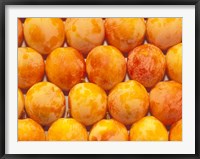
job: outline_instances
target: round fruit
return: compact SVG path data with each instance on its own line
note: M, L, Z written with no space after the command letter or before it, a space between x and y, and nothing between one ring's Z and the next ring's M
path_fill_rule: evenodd
M76 50L70 47L66 47L68 48L58 48L56 49L47 57L46 62L45 68L48 79L50 81L58 86L62 89L66 91L68 91L76 84L80 82L84 78L85 72L85 62L83 56Z
M67 42L68 45L76 49L85 55L86 55L95 47L102 44L104 40L105 31L104 30L104 26L102 18L67 18L65 25L65 29Z
M94 125L91 130L89 136L89 140L92 141L128 141L128 132L125 126L117 121L116 121L112 119L103 119Z
M171 126L169 134L169 140L172 141L182 141L182 119L180 119L180 120L176 122Z
M51 83L47 82L40 82L31 87L28 91L26 95L25 102L25 108L28 115L31 118L40 124L44 126L48 126L62 116L64 112L65 108L65 97L62 91L55 85Z
M181 84L174 81L163 81L165 82L160 82L151 90L150 95L150 110L151 114L161 121L163 124L168 126L172 124L182 118L182 86Z
M24 34L27 45L38 51L39 53L44 54L48 54L54 50L54 49L59 47L62 45L63 45L65 34L63 21L59 18L26 18L25 22L24 23Z
M88 134L86 129L82 124L71 118L60 118L52 124L48 131L47 138L48 141L87 141L88 139Z
M24 38L23 31L23 27L22 23L20 19L18 19L18 47L21 46Z
M18 87L18 118L20 118L21 117L24 110L24 96L20 89Z
M133 141L168 141L168 133L166 128L165 127L159 120L152 116L147 116L134 123L132 126L130 130L130 140Z
M70 90L68 98L69 102L69 108L71 112L71 116L78 121L87 126L91 125L97 122L103 118L105 117L107 106L107 96L104 90L98 86L92 83L80 83L76 85Z
M180 83L182 83L182 43L180 43L170 48L167 52L166 58L167 66L167 73L170 79L174 80Z
M18 87L22 89L27 89L29 88L36 83L41 81L43 79L44 75L44 62L42 56L36 51L31 48L26 47L24 48L18 48Z
M147 31L147 38L148 42L153 44L163 50L167 50L168 48L181 42L182 40L182 18L148 18L146 25Z
M145 88L141 84L136 81L132 80L128 80L130 81L120 83L115 86L111 91L108 96L108 109L112 117L118 121L126 125L132 124L146 115L148 111L149 105L149 97L147 92Z
M25 119L19 119L18 122L18 141L45 141L45 133L43 129L38 123L33 120L29 118Z
M109 44L114 46L124 53L127 53L137 46L142 44L144 41L146 29L145 22L143 18L106 18L105 22L106 38Z
M86 69L90 82L92 82L98 85L105 90L109 90L124 79L126 72L126 62L124 57L119 50L112 46L99 46L95 48L88 54L86 61Z
M134 49L130 52L128 56L127 67L130 78L139 82L144 86L148 88L150 88L156 85L157 83L163 79L165 72L166 64L165 57L161 50L155 46L150 44L146 44L139 46Z

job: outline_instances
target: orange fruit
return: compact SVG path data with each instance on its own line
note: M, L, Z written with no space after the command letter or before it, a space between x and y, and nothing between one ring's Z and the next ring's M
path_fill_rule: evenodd
M43 58L42 57L39 53L31 48L27 47L21 48L23 47L19 48L18 49L18 87L22 89L27 89L29 88L36 83L37 83L43 80L44 74L44 67L45 67Z
M24 34L26 42L30 47L36 50L41 54L48 54L54 50L55 49L63 45L65 36L64 26L63 21L59 18L26 18L24 24Z
M85 62L83 56L78 51L73 48L69 47L65 48L59 48L55 49L52 53L49 54L46 60L45 71L46 69L46 74L48 78L48 80L60 87L62 89L66 91L68 91L76 84L80 82L84 79L85 71Z
M132 124L146 115L148 111L149 105L149 97L147 92L143 85L142 85L136 81L132 80L127 81L119 83L111 90L108 96L108 109L110 113L111 116L116 120L126 125Z
M44 141L46 137L45 134L44 130L43 129L38 123L33 120L29 118L25 119L18 119L18 141Z
M51 125L48 131L47 136L47 140L50 141L87 141L88 139L88 134L86 129L82 124L78 122L74 119L70 118L60 118Z
M133 141L168 141L168 134L167 130L163 124L159 120L152 116L147 116L134 123L132 126L130 130L130 140Z
M49 82L39 82L31 87L28 91L26 95L25 102L25 108L28 115L31 118L40 124L44 126L48 126L55 121L60 118L64 114L65 106L65 97L62 91L55 85Z
M98 85L105 90L109 90L111 89L117 84L123 80L126 74L126 62L124 57L119 50L112 46L98 46L92 50L88 55L86 61L86 69L90 82L92 82Z
M133 49L137 46L141 45L144 41L146 29L145 22L143 18L106 18L105 23L106 38L108 42L108 44L114 46L124 53L127 53Z
M128 141L128 132L125 126L119 122L115 120L111 119L103 119L94 125L90 131L89 138L90 141Z

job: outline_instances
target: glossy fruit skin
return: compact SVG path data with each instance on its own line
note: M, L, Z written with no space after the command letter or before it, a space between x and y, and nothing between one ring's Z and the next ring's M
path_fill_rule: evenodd
M39 82L31 87L28 91L26 95L25 102L25 108L28 116L43 126L48 126L58 119L61 118L64 113L66 105L65 102L65 97L62 91L55 85L49 82Z
M94 125L90 131L89 137L89 141L128 141L128 132L125 126L119 122L115 120L111 119L103 119Z
M106 39L109 45L115 46L117 48L122 52L125 54L126 54L137 46L141 45L144 41L146 29L145 22L143 18L106 18L105 23Z
M104 24L102 18L67 18L65 24L65 30L66 38L68 46L70 46L76 49L84 55L86 56L91 50L97 46L102 45L104 40L105 33Z
M28 89L35 84L43 80L45 66L43 58L38 52L31 48L27 47L22 47L18 48L18 87L22 89Z
M54 50L55 49L62 46L64 42L65 34L63 21L59 18L26 18L24 24L24 34L26 42L30 47L36 50L41 54L48 54Z
M24 39L23 26L23 25L20 19L18 19L18 47L20 47L21 46Z
M47 136L47 140L50 141L87 141L88 139L88 134L86 128L80 123L75 120L76 119L70 118L61 118L57 120L56 120L51 126L48 131Z
M177 121L182 118L182 86L180 83L173 81L162 81L164 82L159 82L150 92L150 113L155 117L161 121L164 125L169 126L176 122Z
M181 42L182 40L182 18L148 18L146 25L147 33L146 35L147 37L148 42L155 45L161 49L161 50L165 51L169 48Z
M21 90L18 88L18 119L21 117L24 110L24 96Z
M105 90L109 90L113 88L115 85L124 80L126 73L126 62L124 57L120 51L114 47L112 46L99 46L95 48L88 54L86 61L86 69L89 80L89 81L94 83L98 85Z
M143 117L147 114L149 106L149 97L147 92L144 86L143 86L139 83L138 82L133 80L129 80L129 81L119 83L111 90L108 96L108 109L111 116L116 120L126 125L129 125L135 122Z
M33 120L29 118L25 118L27 119L18 119L18 141L44 141L46 140L46 136L43 128L38 123Z
M168 50L166 55L167 69L167 74L170 79L180 83L182 83L182 43L180 43L174 46L169 49Z
M68 97L69 108L71 116L78 121L86 126L90 126L104 118L106 114L107 106L107 96L105 92L102 88L95 84L91 83L80 83L76 85L70 90Z
M169 133L169 140L172 141L182 141L182 119L180 119L180 120L174 123L171 127Z
M46 74L48 78L48 80L60 87L61 89L65 91L69 91L72 87L83 80L85 75L85 62L83 56L78 51L73 48L69 47L65 48L58 48L56 49L48 55L45 66Z
M165 74L166 64L165 56L164 55L162 51L157 47L153 45L149 44L145 44L137 47L130 52L128 56L127 65L128 75L129 73L130 78L139 82L144 86L147 88L151 88L155 86L158 82L162 80Z
M159 120L152 116L147 116L134 123L132 126L130 130L130 141L168 141L168 134L167 130L163 124Z

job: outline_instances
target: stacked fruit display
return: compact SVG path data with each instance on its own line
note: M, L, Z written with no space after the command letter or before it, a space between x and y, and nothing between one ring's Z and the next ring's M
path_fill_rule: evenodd
M182 18L61 18L22 18L18 20L18 140L21 141L169 141L182 141L182 23Z

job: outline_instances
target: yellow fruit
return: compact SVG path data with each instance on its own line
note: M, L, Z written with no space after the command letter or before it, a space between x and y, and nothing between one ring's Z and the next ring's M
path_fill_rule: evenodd
M125 126L119 122L115 120L111 119L103 119L94 125L91 130L89 136L89 140L92 141L127 141L128 139L128 132Z
M107 107L107 96L104 90L97 85L96 85L92 83L80 83L76 85L70 90L68 98L69 102L69 107L71 114L72 117L83 124L87 126L91 125L97 122L103 118L104 118L106 113Z
M180 43L172 47L168 50L166 55L167 69L167 73L170 79L171 79L180 83L182 83L182 43Z
M147 114L149 106L149 97L147 92L145 88L141 84L136 81L132 80L128 80L130 81L120 83L115 86L110 92L108 96L108 109L112 117L116 120L126 125L127 125L131 124L145 116Z
M88 134L86 129L82 124L78 122L74 119L70 118L60 118L52 124L48 131L47 138L47 140L52 141L87 141L88 139Z
M64 114L65 106L65 97L62 91L55 85L49 82L40 82L31 87L28 91L26 95L25 102L25 108L28 115L31 118L40 124L44 126L48 126L52 123L58 119Z
M29 118L25 119L18 119L18 141L44 141L46 137L45 138L45 133L43 129L38 123L33 120Z
M132 126L130 130L130 140L133 141L168 141L168 133L166 128L165 127L159 120L152 116L147 116L134 123Z

